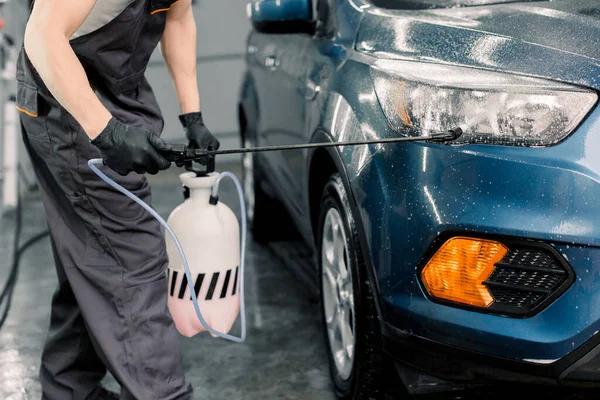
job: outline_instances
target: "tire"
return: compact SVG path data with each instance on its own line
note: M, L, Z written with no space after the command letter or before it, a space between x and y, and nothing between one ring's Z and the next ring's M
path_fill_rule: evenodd
M242 179L245 195L247 214L247 222L253 237L254 241L264 244L287 237L287 233L291 229L288 222L289 220L280 202L268 195L263 189L260 183L264 176L259 164L256 161L256 155L252 153L244 153L242 156ZM242 139L242 147L249 148L256 146L254 140L246 134Z
M386 384L393 369L382 350L382 343L372 284L367 277L365 264L358 241L357 229L352 216L347 192L340 176L336 172L326 185L322 195L318 232L318 260L322 305L321 310L324 333L331 375L337 397L342 400L369 399L404 399L408 398L404 389L394 391L393 397L388 397L389 392ZM398 377L390 379L398 382Z

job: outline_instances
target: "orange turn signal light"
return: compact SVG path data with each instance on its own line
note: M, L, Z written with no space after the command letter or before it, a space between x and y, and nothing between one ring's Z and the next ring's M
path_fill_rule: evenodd
M428 262L421 273L422 281L430 296L441 299L477 307L488 308L494 301L492 295L483 283L491 275L495 268L495 264L503 259L509 249L501 243L491 240L463 237L453 237L444 243Z

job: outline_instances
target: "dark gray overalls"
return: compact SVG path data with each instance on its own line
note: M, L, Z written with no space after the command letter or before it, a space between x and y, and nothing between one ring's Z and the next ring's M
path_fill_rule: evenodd
M159 224L146 211L99 179L87 166L87 160L99 157L99 153L75 119L54 99L22 49L19 60L17 106L21 113L24 142L31 158L40 187L47 215L59 284L52 301L51 325L43 353L40 375L44 398L50 400L75 400L94 399L107 368L120 383L123 399L157 400L192 399L192 388L185 380L180 354L178 335L167 307L166 254L164 241ZM174 0L135 0L115 19L100 29L71 41L71 45L84 67L94 91L113 116L123 122L160 134L164 124L157 102L144 74L149 58L162 36L166 21L166 12ZM125 177L108 170L110 177L150 204L151 198L150 188L144 176L132 173Z

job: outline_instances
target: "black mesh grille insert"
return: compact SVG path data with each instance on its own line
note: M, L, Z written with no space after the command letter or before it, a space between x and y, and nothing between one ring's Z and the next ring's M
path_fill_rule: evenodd
M497 303L502 304L508 305L520 308L525 307L530 307L534 304L538 302L544 295L539 293L525 292L509 289L499 288L493 289L493 297Z
M562 282L564 275L541 272L521 270L505 267L497 267L488 280L490 282L495 282L515 286L522 287L525 289L538 289L550 291L558 284Z
M508 244L509 250L502 260L496 264L495 269L484 283L495 300L490 309L512 314L527 314L539 305L557 294L560 289L564 287L564 283L572 278L571 272L563 261L559 260L557 253L543 246L537 246L527 247Z
M516 264L520 265L561 270L562 268L555 258L551 254L535 249L519 249L510 249L502 261L503 262L509 264Z

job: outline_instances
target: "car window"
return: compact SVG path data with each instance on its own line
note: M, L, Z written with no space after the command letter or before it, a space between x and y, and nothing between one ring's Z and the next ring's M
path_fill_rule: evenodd
M538 1L539 2L541 0L370 0L375 6L383 8L394 9L421 9L444 8L460 7L484 5L511 3L518 3Z

